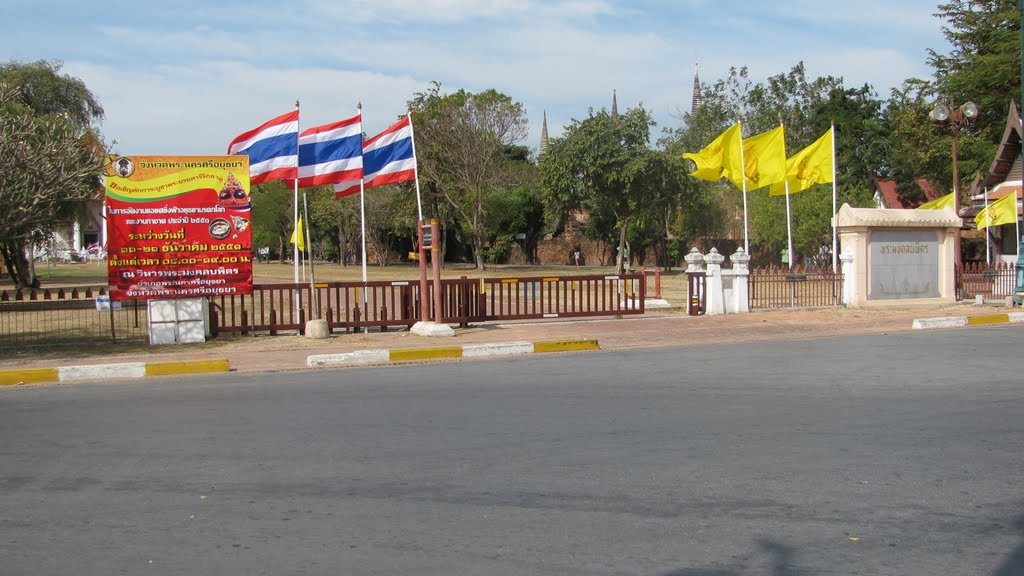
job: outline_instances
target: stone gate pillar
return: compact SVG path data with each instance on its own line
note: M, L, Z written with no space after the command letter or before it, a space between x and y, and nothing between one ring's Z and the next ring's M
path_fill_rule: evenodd
M723 270L723 276L731 285L730 289L726 291L726 300L725 305L726 313L749 313L749 265L750 257L741 246L730 258L732 265L732 270Z
M725 259L715 248L711 248L709 253L703 258L707 268L706 277L706 302L705 315L721 315L725 313L723 284L721 265Z

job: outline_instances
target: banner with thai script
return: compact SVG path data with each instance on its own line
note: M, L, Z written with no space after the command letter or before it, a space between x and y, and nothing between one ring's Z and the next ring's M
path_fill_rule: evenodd
M252 239L248 156L112 156L105 176L108 270L111 297L115 300L181 298L252 293Z

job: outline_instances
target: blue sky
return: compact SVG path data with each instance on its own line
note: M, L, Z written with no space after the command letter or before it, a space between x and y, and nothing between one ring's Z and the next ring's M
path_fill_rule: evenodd
M907 77L928 78L927 48L947 52L934 0L863 0L839 3L832 0L752 1L678 0L297 0L292 2L193 0L106 2L4 0L0 25L0 59L62 59L64 72L83 79L106 109L102 133L119 154L223 154L232 137L292 108L296 99L301 101L300 123L305 128L353 116L362 102L365 132L375 135L404 112L406 102L438 80L445 91L497 89L526 106L531 133L524 145L537 148L543 111L553 137L575 118L586 118L589 108L609 107L615 89L620 110L641 105L652 112L660 127L676 127L691 104L694 62L704 83L726 77L730 66L747 66L755 81L785 72L802 60L811 76L841 76L849 87L870 83L883 99Z

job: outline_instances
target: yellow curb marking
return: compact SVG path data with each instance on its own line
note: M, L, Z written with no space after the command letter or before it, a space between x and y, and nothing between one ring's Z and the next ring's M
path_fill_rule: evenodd
M966 318L969 325L990 324L1009 322L1009 314L997 314L995 315L975 316Z
M214 372L225 372L230 370L228 359L214 359L213 360L187 361L155 362L145 364L145 370L146 376L157 376Z
M405 361L422 360L438 358L458 358L462 356L462 346L451 346L449 347L417 348L405 349L394 349L389 351L389 361Z
M578 340L558 340L540 341L534 343L534 352L537 353L585 350L595 350L600 349L597 339L580 339Z
M54 368L43 368L41 369L34 369L16 370L0 371L0 385L15 385L25 383L57 382L59 379L58 370Z

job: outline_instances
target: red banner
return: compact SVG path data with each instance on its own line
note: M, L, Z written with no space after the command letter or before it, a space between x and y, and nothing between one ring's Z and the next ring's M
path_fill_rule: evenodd
M248 156L191 157L175 156L168 157L124 156L113 158L106 176L106 219L108 234L108 277L112 300L183 298L252 293L252 239Z

